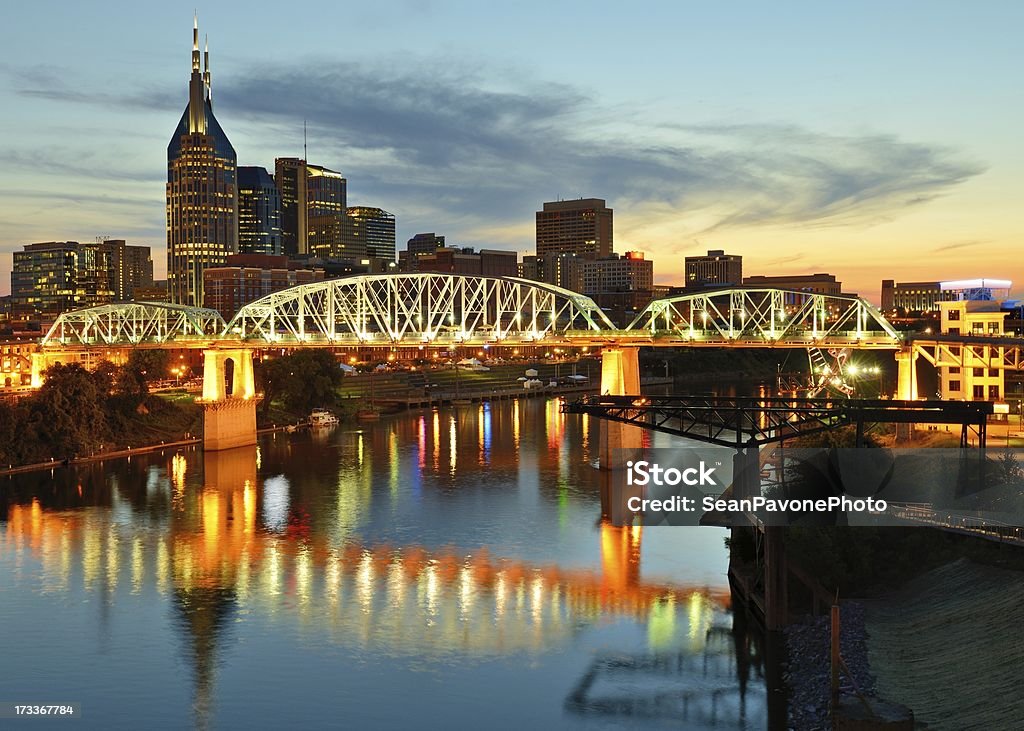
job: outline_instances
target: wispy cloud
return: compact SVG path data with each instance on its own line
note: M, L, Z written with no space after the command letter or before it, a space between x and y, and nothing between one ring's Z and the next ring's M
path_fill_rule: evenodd
M989 243L987 240L969 240L945 244L934 248L932 251L936 253L958 250L977 246Z
M409 63L400 71L389 65L318 58L290 64L244 66L241 75L215 77L217 113L245 163L293 152L300 147L302 119L309 120L312 159L347 173L353 201L382 205L419 227L450 231L449 222L458 221L462 232L507 229L531 218L540 201L579 195L605 197L621 212L640 202L679 219L701 212L700 223L689 235L762 225L815 226L862 225L890 219L939 197L986 168L949 148L905 140L889 134L837 135L784 124L687 125L613 114L598 96L576 86L525 79L495 69L477 70L459 64ZM8 71L21 95L61 102L117 104L124 108L177 111L184 101L167 90L140 89L99 97L67 83L67 75L44 66ZM31 164L31 159L0 151L0 159L13 164ZM281 139L295 138L293 149L282 150ZM156 182L163 169L137 179Z

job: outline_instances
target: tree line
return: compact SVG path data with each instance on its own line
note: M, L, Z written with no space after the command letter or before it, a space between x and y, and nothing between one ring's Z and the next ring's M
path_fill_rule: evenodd
M104 360L92 371L77 363L53 365L44 372L45 381L37 392L13 402L0 403L0 465L28 464L53 460L61 461L89 455L110 448L140 443L138 430L140 417L173 407L150 396L148 382L167 370L167 353L159 350L133 350L125 363L119 366Z

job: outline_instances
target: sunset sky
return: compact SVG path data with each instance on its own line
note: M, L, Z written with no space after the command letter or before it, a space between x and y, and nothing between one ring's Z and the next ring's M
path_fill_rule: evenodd
M243 165L273 166L274 156L301 156L303 119L308 120L309 159L347 175L350 203L381 206L397 215L399 248L415 232L436 231L453 244L533 251L534 213L546 199L602 196L615 211L615 250L639 249L654 258L657 283L681 283L684 256L715 247L743 255L745 274L835 273L849 290L878 301L880 279L1010 278L1016 295L1024 294L1024 215L1024 146L1021 142L1024 2L823 2L519 3L441 2L250 2L199 6L200 35L209 33L215 110ZM187 102L193 7L163 3L37 1L8 8L0 75L0 294L9 292L11 252L30 242L110 236L153 246L158 278L164 273L164 189L167 142Z

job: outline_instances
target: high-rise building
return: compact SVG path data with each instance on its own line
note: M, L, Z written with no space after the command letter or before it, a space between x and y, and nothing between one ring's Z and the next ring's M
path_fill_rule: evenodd
M292 256L311 253L309 243L312 228L310 218L344 214L347 204L347 181L341 173L321 166L309 164L301 158L276 158L275 163L275 179L281 198L282 251L287 255ZM325 221L321 220L318 225L322 228Z
M313 257L327 259L359 259L367 257L367 246L365 238L356 231L354 222L344 213L331 213L326 215L309 216L307 220L308 226L308 240L307 253Z
M409 255L413 257L419 254L428 254L433 252L438 249L445 247L445 235L437 235L433 232L428 233L417 233L407 241L407 249Z
M127 246L124 240L102 239L94 242L80 243L75 241L35 243L24 246L23 251L14 253L11 280L13 301L44 314L58 314L67 310L132 299L136 289L151 285L153 280L153 267L149 247Z
M408 240L406 249L398 252L399 271L411 272L420 270L417 259L421 256L432 254L445 247L445 236L431 233L418 233Z
M199 306L203 301L203 271L208 267L223 265L227 255L237 251L238 223L237 160L233 147L214 116L212 105L208 44L205 53L205 70L201 72L198 39L198 22L194 21L191 77L189 88L189 102L172 136L167 150L168 174L166 189L167 267L169 301L173 303Z
M281 236L281 198L273 178L264 167L239 166L238 173L239 222L238 247L239 253L278 255L282 253Z
M742 256L727 254L722 250L709 250L706 256L687 256L684 261L685 269L685 287L690 288L709 288L739 285L743 284L742 267Z
M566 201L544 202L542 211L536 212L536 253L538 257L554 254L570 254L585 258L609 257L613 251L613 212L603 199L590 198Z
M347 209L345 215L348 221L342 231L343 241L356 248L361 242L366 247L366 256L371 259L377 259L395 261L396 249L396 221L394 215L380 208L364 206L354 206Z

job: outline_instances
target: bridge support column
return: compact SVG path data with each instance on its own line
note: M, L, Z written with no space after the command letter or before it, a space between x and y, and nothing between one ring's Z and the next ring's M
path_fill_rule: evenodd
M899 351L895 355L897 362L898 369L897 400L916 400L918 396L916 363L917 354L912 348Z
M204 412L204 432L203 445L205 450L215 451L256 444L256 398L254 380L252 350L237 347L237 349L212 349L204 352L204 375L202 404Z
M616 396L633 395L639 397L640 391L638 348L610 348L602 352L601 394ZM600 459L600 468L607 470L624 468L632 453L638 453L642 446L642 429L635 426L606 421L601 424Z
M765 625L768 631L782 630L788 622L788 573L786 565L783 537L784 528L777 526L765 526L764 531L763 553L764 567Z

